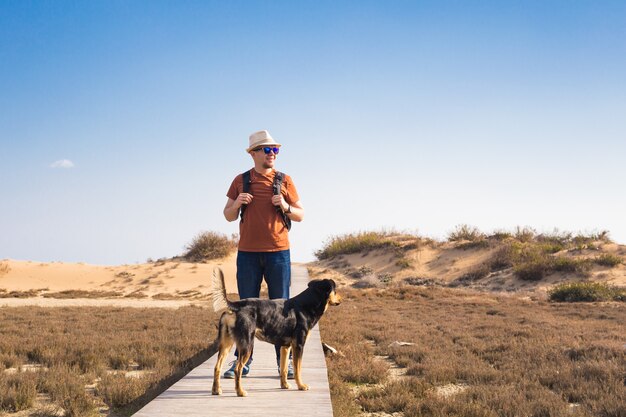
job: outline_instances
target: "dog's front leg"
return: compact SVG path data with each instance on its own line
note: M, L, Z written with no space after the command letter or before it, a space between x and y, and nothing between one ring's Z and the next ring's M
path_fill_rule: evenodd
M282 389L289 389L291 385L287 382L288 366L288 360L289 356L290 348L289 346L282 346L280 350L280 380Z
M296 342L292 346L293 355L294 373L295 381L297 385L299 390L309 390L309 386L302 382L301 374L302 362L303 350L303 346Z

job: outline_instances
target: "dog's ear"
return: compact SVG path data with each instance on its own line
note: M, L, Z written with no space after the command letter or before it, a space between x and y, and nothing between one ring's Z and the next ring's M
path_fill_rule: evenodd
M309 282L308 287L320 293L325 295L329 295L335 288L335 284L333 280L329 279L323 279L321 280L314 280Z

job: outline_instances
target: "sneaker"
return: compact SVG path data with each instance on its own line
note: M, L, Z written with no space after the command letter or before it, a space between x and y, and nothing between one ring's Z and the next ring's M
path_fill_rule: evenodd
M291 360L289 360L288 365L287 374L287 378L290 379L294 379L294 373L293 364ZM280 366L278 366L278 373L280 376Z
M234 379L235 377L235 370L237 362L236 360L230 363L230 368L224 373L223 377L227 379ZM242 372L242 377L246 377L248 374L250 370L250 365L248 364L244 366Z

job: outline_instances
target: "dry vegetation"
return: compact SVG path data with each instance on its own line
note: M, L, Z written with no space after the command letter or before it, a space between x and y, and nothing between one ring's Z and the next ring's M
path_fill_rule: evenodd
M389 232L360 232L358 233L331 237L326 243L323 248L315 253L316 257L321 260L332 258L341 254L346 254L357 253L374 249L389 247L399 247L398 243L392 238L397 233Z
M237 248L237 240L234 235L230 238L225 235L215 232L207 231L198 234L186 248L183 258L193 262L199 262L223 258L232 253Z
M513 297L473 292L468 290L404 285L370 290L343 289L344 304L323 317L320 327L324 341L338 348L342 354L328 357L328 366L334 412L337 417L365 415L440 416L588 416L621 417L626 416L626 305L622 303L569 304L522 300Z
M520 286L511 283L515 280L520 281L525 285L536 285L547 277L562 274L558 281L570 279L581 280L606 277L606 272L614 268L623 271L625 248L611 242L606 231L586 234L577 234L556 231L540 234L528 227L518 228L512 232L498 231L488 234L468 225L460 225L450 233L446 242L439 242L419 236L390 232L366 232L332 237L316 255L319 261L310 269L313 275L330 272L359 288L380 286L391 282L405 280L429 282L435 284L455 287L462 286L491 289L515 289ZM369 253L376 253L378 267L373 267L365 262Z
M118 409L127 414L136 409L179 376L188 366L195 365L210 355L209 347L216 334L213 324L217 320L212 311L196 307L185 307L177 310L155 309L70 307L62 308L17 307L0 309L0 413L39 408L39 415L57 415L58 411L68 416L90 416Z
M10 267L6 261L0 261L0 276L1 276L9 272L10 271Z

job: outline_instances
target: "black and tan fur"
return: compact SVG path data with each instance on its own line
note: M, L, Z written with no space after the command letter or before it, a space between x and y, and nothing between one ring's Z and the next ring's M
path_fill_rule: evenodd
M242 371L252 352L255 336L259 339L275 345L281 345L280 374L280 386L284 389L290 388L287 379L287 366L290 349L292 351L295 381L299 390L309 390L308 386L302 382L301 374L303 349L309 332L319 320L330 305L338 305L341 301L335 290L335 281L327 279L309 281L308 288L299 294L287 300L283 299L271 300L254 298L237 301L228 301L226 293L223 272L217 267L214 272L213 297L215 311L226 308L219 321L218 340L218 358L215 367L212 394L219 395L223 392L220 387L220 375L223 362L234 343L239 353L235 370L235 388L238 396L247 396L241 385Z

